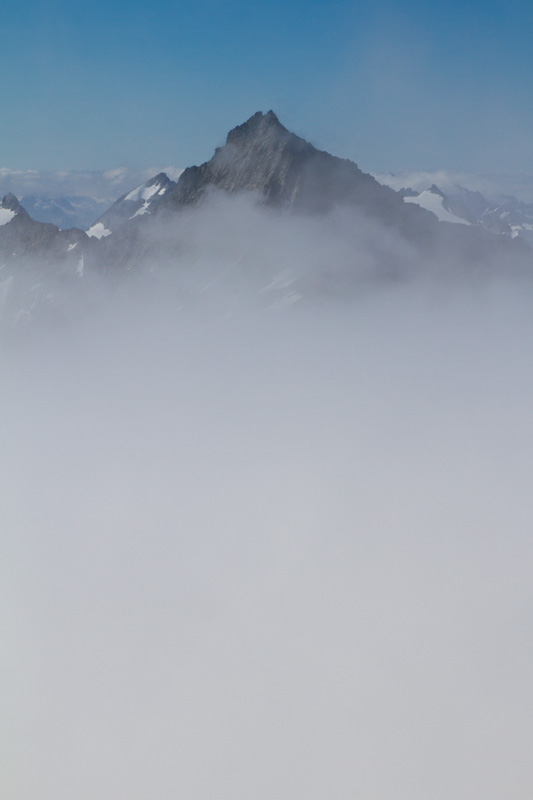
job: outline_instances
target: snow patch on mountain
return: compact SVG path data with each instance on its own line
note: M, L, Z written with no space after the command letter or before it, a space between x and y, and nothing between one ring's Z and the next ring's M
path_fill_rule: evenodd
M159 173L146 182L137 186L137 187L118 199L106 212L97 218L96 223L102 223L106 229L115 231L125 223L138 217L153 213L154 209L168 189L176 186L175 182L170 179L165 173Z
M434 213L442 221L467 224L483 227L493 233L521 239L533 245L533 178L529 176L487 176L440 171L433 173L426 172L414 173L380 174L376 175L380 182L400 192L407 203L416 204Z
M414 203L431 212L440 220L438 221L470 225L470 223L466 220L456 216L446 209L444 205L444 198L439 194L430 190L426 190L415 196L408 196L404 197L404 202Z
M157 193L163 194L161 185L157 183L153 185L141 185L127 195L124 199L126 201L138 201L141 199L144 201L148 201Z
M8 208L0 208L0 226L4 225L11 221L16 214L16 212Z
M129 219L133 219L138 216L144 215L144 214L148 213L149 203L145 202L133 215L129 217Z
M111 235L112 231L106 228L102 222L97 222L90 228L86 232L89 237L93 237L99 239Z

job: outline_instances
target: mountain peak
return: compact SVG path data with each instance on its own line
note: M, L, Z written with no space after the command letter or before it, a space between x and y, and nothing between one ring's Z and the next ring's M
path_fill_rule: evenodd
M16 196L12 193L9 193L4 196L1 204L2 208L10 210L16 213L26 213L22 206L20 204Z
M271 110L266 113L259 111L252 115L247 121L233 129L227 134L226 144L238 144L250 138L264 138L270 134L288 134L287 129L280 123L278 118L274 112Z
M447 199L444 193L433 183L428 190L430 193L435 194L443 198L443 199Z
M265 204L310 211L322 211L330 209L341 202L403 206L403 201L390 190L377 184L374 178L361 172L355 163L334 157L316 149L311 143L291 132L281 124L276 114L271 110L266 113L258 111L247 120L229 132L224 146L217 148L211 160L197 167L190 167L182 173L176 186L159 205L163 207L197 204L208 191L216 189L232 193L246 191L251 191L261 196Z
M145 187L150 187L157 184L166 185L172 182L165 172L160 172L151 179L145 183Z

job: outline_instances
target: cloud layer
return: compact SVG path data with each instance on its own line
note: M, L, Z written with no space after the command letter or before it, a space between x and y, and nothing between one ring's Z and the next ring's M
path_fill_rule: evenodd
M109 303L98 302L74 324L2 346L2 538L1 577L5 655L3 796L12 800L143 800L147 797L230 798L358 797L455 800L528 797L533 777L528 742L531 713L531 526L529 478L532 466L531 289L504 284L436 292L409 285L372 291L349 303L337 301L233 317L178 311L144 284Z

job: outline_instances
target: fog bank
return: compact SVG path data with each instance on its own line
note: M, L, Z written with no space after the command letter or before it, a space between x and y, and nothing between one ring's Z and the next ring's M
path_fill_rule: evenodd
M0 346L3 386L1 397L2 540L0 566L4 639L2 797L8 800L111 800L306 797L442 800L529 799L533 778L528 737L532 710L530 478L532 465L531 291L508 284L434 292L406 285L368 294L359 300L237 316L177 312L143 284L142 296L116 297L67 325Z

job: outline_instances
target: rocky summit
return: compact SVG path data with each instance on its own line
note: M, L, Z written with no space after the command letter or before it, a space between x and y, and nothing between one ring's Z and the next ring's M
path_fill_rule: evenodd
M164 204L177 205L198 202L212 186L227 192L254 191L261 195L265 203L279 207L312 212L322 212L330 210L334 204L347 202L364 206L370 210L378 205L401 207L396 194L383 187L371 176L362 172L354 163L318 150L310 143L290 132L281 124L272 110L265 114L258 112L243 124L230 131L224 146L216 150L212 159L201 166L185 170L174 189L167 196Z

